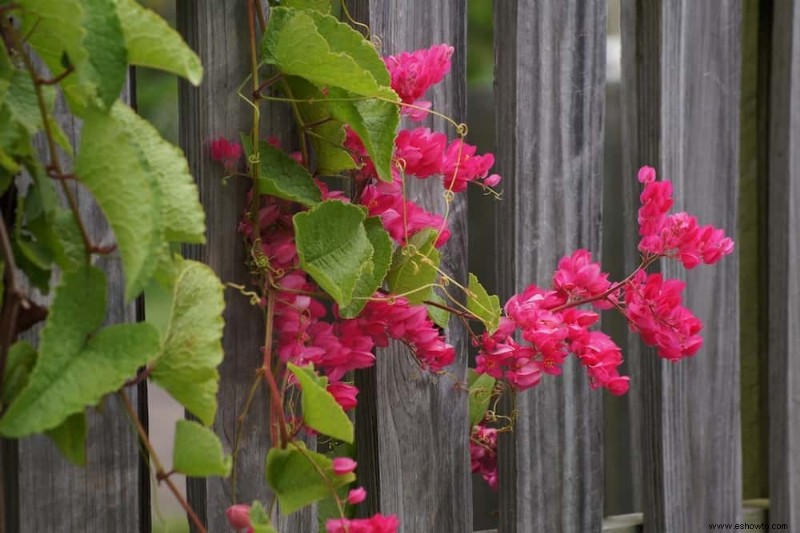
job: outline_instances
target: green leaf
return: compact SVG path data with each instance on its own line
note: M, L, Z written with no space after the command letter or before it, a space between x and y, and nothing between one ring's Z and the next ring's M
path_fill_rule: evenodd
M7 106L11 116L11 119L22 125L29 134L33 134L42 128L42 118L34 86L32 81L28 73L17 69L13 74L7 93Z
M387 182L392 182L391 166L397 128L399 124L399 110L396 104L384 101L372 99L362 100L344 100L334 101L335 98L347 98L353 95L332 87L330 91L330 108L332 115L340 121L349 124L362 141L375 166L380 179Z
M275 64L285 74L300 76L319 86L335 86L340 87L358 95L380 97L397 101L397 96L389 87L389 74L373 45L348 25L331 16L308 10L295 10L283 7L277 7L270 10L270 18L262 44L265 62Z
M478 279L474 274L470 273L469 277L467 297L467 309L482 321L488 332L491 334L498 328L501 315L501 307L498 295L489 295L485 288L481 285Z
M176 426L173 453L173 469L188 476L199 477L219 476L226 477L230 475L232 464L232 458L224 453L222 444L215 433L198 422L187 420L178 420Z
M326 389L327 379L316 376L313 366L301 368L289 363L287 368L297 377L302 393L302 410L304 423L310 427L326 435L349 443L353 443L354 433L353 424L335 399Z
M389 269L391 263L393 247L391 239L385 230L380 219L376 217L368 217L364 223L368 238L374 251L371 261L371 268L364 270L358 279L353 294L353 298L347 306L340 307L339 312L343 318L354 318L362 311L367 302L366 298L370 298L382 284Z
M199 199L199 192L188 167L188 163L181 149L166 141L151 124L126 105L120 102L112 109L112 114L120 129L127 131L133 144L138 150L139 158L145 170L153 179L159 200L162 223L166 240L173 242L204 243L205 215Z
M8 56L5 46L0 47L0 106L2 106L5 101L6 95L15 71L15 68Z
M268 515L261 502L256 500L253 503L250 508L249 515L252 531L252 533L278 533L276 529L272 526Z
M362 208L335 200L331 200L320 203L312 210L295 214L293 218L298 254L301 268L311 276L321 288L327 292L341 307L350 303L355 287L363 269L372 257L373 251L363 223L366 217Z
M134 0L118 0L117 11L121 21L128 53L128 60L131 64L163 70L185 78L195 86L199 85L203 74L203 69L199 58L183 40L179 34L154 12L141 6Z
M426 308L429 316L434 322L438 326L444 330L448 327L451 315L447 310L431 305L426 304ZM444 298L434 291L432 291L428 296L427 300L444 305L447 303Z
M179 263L179 270L173 290L171 315L160 353L152 368L151 378L168 392L206 425L210 425L214 420L217 407L216 394L218 389L219 375L216 367L221 363L223 356L221 341L224 322L221 315L224 308L223 287L214 273L208 266L195 261L183 260Z
M86 444L87 426L85 412L80 412L70 416L61 424L55 428L45 432L48 437L54 442L64 456L75 465L82 466L86 465Z
M109 109L119 97L127 78L128 70L127 51L119 18L117 14L116 0L82 0L85 7L85 17L84 26L87 31L83 43L89 53L89 63L93 69L91 78L93 83L97 84L97 94L105 109Z
M130 133L111 115L91 112L85 120L76 165L76 176L91 192L108 220L114 233L126 276L125 299L130 300L142 290L156 269L164 240L161 225L160 198L153 178L143 164L138 150L132 142Z
M296 9L309 9L318 11L325 14L331 14L331 0L283 0L280 6Z
M50 310L49 316L41 335L39 355L26 386L15 399L0 420L0 434L9 437L18 437L55 428L71 415L82 412L85 407L97 404L105 394L115 391L158 351L158 333L152 326L146 323L115 325L96 331L104 319L106 292L105 275L95 267L85 267L73 272L64 273Z
M34 366L37 358L37 353L34 347L26 341L19 341L10 347L7 356L3 385L2 400L3 404L9 404L27 384L30 373Z
M287 515L307 505L324 498L329 495L331 486L335 489L342 485L348 484L355 480L355 476L351 473L340 476L334 474L332 466L332 460L324 455L308 450L302 442L292 442L287 449L271 448L268 453L266 464L266 478L269 485L277 496L283 514Z
M410 238L407 245L397 249L394 254L392 264L386 279L391 292L396 295L403 295L411 304L420 304L432 294L432 286L437 279L440 256L434 245L437 235L436 230L426 230L417 233Z
M260 163L259 167L258 190L259 194L265 194L296 202L306 206L313 206L321 202L321 194L312 177L306 169L286 153L266 142L259 142L259 153ZM248 159L252 154L252 144L249 136L242 135L241 139Z
M469 391L469 407L470 427L474 426L482 421L491 401L496 380L493 377L486 374L479 374L470 368L468 371L468 379L467 383Z

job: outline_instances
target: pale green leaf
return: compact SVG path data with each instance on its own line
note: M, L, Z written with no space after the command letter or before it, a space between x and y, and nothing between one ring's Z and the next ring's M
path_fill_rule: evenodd
M346 306L340 307L339 312L343 318L352 318L358 315L367 303L367 298L371 297L383 283L391 263L393 247L391 239L385 230L380 219L376 217L368 217L364 223L368 238L373 248L374 253L371 259L371 268L363 270L356 284L351 302Z
M131 141L137 149L144 168L154 180L159 200L162 223L166 240L173 242L204 243L205 215L199 199L199 192L188 167L188 163L181 149L166 141L152 125L127 106L120 102L112 110L113 117L121 129L127 131Z
M280 6L296 9L309 9L318 11L325 14L331 14L331 4L332 0L283 0Z
M353 442L354 435L353 424L331 394L326 390L327 378L317 378L314 373L313 367L307 368L301 368L289 363L288 368L297 378L302 391L301 404L304 424L323 434L349 443Z
M269 516L260 501L255 500L250 508L249 517L251 523L252 533L278 533L276 529L271 524Z
M210 429L197 422L188 420L178 420L176 424L173 452L173 469L188 476L199 477L219 476L226 477L230 475L232 464L232 458L224 453L223 446L216 434Z
M3 383L2 400L3 404L9 404L27 384L30 373L34 366L37 358L37 353L34 347L28 342L23 340L18 342L11 346L8 352L6 362Z
M89 64L92 68L91 81L97 85L97 95L106 110L119 98L127 77L128 72L127 51L119 18L117 14L116 0L82 0L85 8L85 16L84 25L86 33L83 43L89 54Z
M203 74L203 69L199 58L183 40L179 33L169 26L170 25L154 12L141 6L134 0L118 0L117 11L121 21L128 53L128 61L134 65L158 69L173 73L185 78L194 85L199 85Z
M76 165L76 176L91 192L108 220L113 230L125 273L125 296L128 301L141 291L156 269L164 240L160 212L161 199L154 179L143 164L139 151L132 142L131 135L118 120L107 114L90 113L85 120Z
M434 322L438 326L443 329L447 329L451 315L447 310L432 305L426 304L426 308L429 316ZM447 303L444 298L434 291L432 291L429 295L427 299L429 301L444 305Z
M160 353L152 367L151 376L154 381L168 392L206 425L210 425L215 417L217 406L216 394L218 389L219 375L217 369L223 358L221 341L223 326L222 312L224 308L223 287L214 273L208 266L195 261L183 260L180 264L173 291L171 315Z
M373 250L364 227L365 213L362 208L335 200L330 200L321 203L309 211L298 213L293 217L298 254L301 268L313 277L318 285L330 295L341 306L347 306L351 300L355 286L365 265L369 262L373 254Z
M27 72L20 70L16 70L13 75L7 93L7 106L12 120L22 125L29 134L33 134L42 128L42 118L34 86L32 80Z
M405 297L411 304L420 304L432 294L433 285L437 279L440 256L434 245L437 235L436 230L426 230L417 233L410 238L406 246L399 248L395 251L391 267L386 279L390 290L393 294Z
M260 163L259 167L258 190L259 194L265 194L296 202L306 206L313 206L321 201L321 192L306 169L286 153L266 142L260 142L259 147L259 155ZM248 159L252 154L252 144L248 136L242 134L241 139Z
M347 100L349 93L331 88L330 93L330 109L333 116L343 123L347 123L360 138L375 166L377 172L381 180L388 182L393 180L391 169L392 159L397 128L399 124L399 109L395 104L381 100L372 99L360 100ZM334 100L341 97L343 100Z
M85 407L97 404L103 396L118 389L158 351L158 332L150 325L146 323L115 325L96 331L104 317L106 292L105 276L95 267L85 267L73 272L64 273L49 313L48 319L41 335L39 355L26 386L16 397L0 421L0 434L9 437L18 437L55 428L69 416L81 412Z
M481 284L475 275L470 272L469 277L467 297L467 309L483 323L489 334L493 333L499 325L501 314L501 307L498 295L489 295L485 288Z
M70 416L61 424L55 428L45 431L46 435L53 441L63 455L72 463L79 466L84 466L86 463L86 446L87 426L85 412L80 412Z
M397 97L389 87L389 75L374 46L355 30L331 16L308 10L296 10L278 7L270 10L270 19L263 41L262 48L266 62L276 64L283 73L302 77L319 86L338 86L358 95L380 97L397 101Z
M494 392L495 378L486 374L479 374L470 368L468 371L468 379L467 383L469 392L469 407L470 427L480 423L489 407Z
M270 487L277 496L282 514L287 515L305 506L329 496L331 487L335 489L342 485L348 484L355 480L355 476L351 473L339 477L333 472L332 460L324 455L308 450L302 442L293 442L287 449L271 448L268 453L266 464L266 478Z

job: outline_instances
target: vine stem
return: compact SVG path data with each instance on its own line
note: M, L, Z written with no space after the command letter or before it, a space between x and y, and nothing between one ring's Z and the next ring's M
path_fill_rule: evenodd
M22 300L16 278L16 265L4 218L0 216L0 249L2 253L4 268L5 297L2 305L0 333L0 376L4 376L7 353L16 333L17 321L20 304ZM0 380L0 393L2 393L2 380Z
M262 372L260 368L256 373L256 376L243 405L242 410L237 419L236 429L233 446L232 455L232 470L231 479L232 501L235 505L237 501L237 474L236 469L238 454L241 443L241 438L245 422L251 406L262 379L261 374Z
M166 471L163 466L140 420L127 395L124 391L118 391L118 395L121 400L131 422L133 424L142 445L146 450L153 462L156 472L155 471L156 478L159 482L163 480L167 485L179 503L186 512L191 521L200 533L207 533L207 530L202 522L195 512L170 478L171 471Z
M270 390L271 401L270 404L270 414L271 422L270 427L271 434L277 424L279 432L280 442L280 448L285 448L289 440L285 422L285 414L283 408L282 398L272 370L272 343L274 324L275 292L268 288L265 324L265 335L263 361L263 369L264 375ZM273 435L273 445L277 444Z

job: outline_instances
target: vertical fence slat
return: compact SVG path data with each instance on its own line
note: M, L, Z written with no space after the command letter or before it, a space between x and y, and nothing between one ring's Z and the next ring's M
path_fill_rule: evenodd
M466 395L455 387L449 376L437 377L421 372L402 345L397 343L378 353L375 383L376 398L359 396L359 404L377 401L377 449L366 449L359 444L359 456L378 454L379 474L379 505L381 513L396 513L401 517L402 531L472 531L471 494ZM359 20L368 22L374 35L381 39L383 55L445 43L455 47L452 70L442 83L428 93L434 109L450 116L458 122L465 118L466 80L466 3L458 0L424 1L405 1L364 0L355 3L354 13ZM448 220L453 236L444 248L442 268L456 279L466 280L466 199L461 195L452 204ZM444 212L443 190L440 183L415 181L410 177L406 190L407 196L430 210ZM452 320L448 334L449 340L457 349L457 362L447 370L458 379L464 380L468 345L465 332L457 320ZM454 137L455 132L442 121L436 120L427 124Z
M182 83L180 89L180 138L200 190L200 197L206 211L207 245L188 251L192 255L209 264L223 281L249 286L251 277L245 264L245 246L236 229L246 202L245 197L249 185L245 180L233 179L222 185L223 171L208 158L208 141L217 137L238 138L239 131L250 131L252 124L252 107L237 95L237 89L250 72L248 33L247 2L240 0L217 0L210 2L179 0L178 5L178 26L187 41L201 58L206 72L200 88L192 88ZM264 326L262 315L240 293L227 289L226 294L225 326L223 342L225 358L219 368L221 379L218 395L218 410L213 429L220 436L227 451L232 451L240 411L263 358L262 353ZM269 497L265 476L266 447L268 442L266 386L261 386L244 423L237 461L237 503L250 503L256 499L266 502ZM213 477L208 479L187 479L187 493L192 505L206 521L209 531L228 531L229 527L224 511L232 502L231 481ZM289 113L285 106L269 104L262 116L263 136L275 135L291 146ZM300 533L317 530L315 512L308 508L289 520L281 516L276 525L281 532Z
M800 530L800 409L800 281L798 273L800 262L800 163L800 110L800 7L796 2L774 1L772 5L772 43L770 87L768 213L768 279L769 325L768 329L769 445L769 470L770 522L788 524L789 531Z
M498 154L505 183L498 223L497 273L505 298L533 282L548 286L559 258L581 247L600 252L605 84L606 7L604 2L521 0L517 2L495 2L496 92ZM574 359L565 364L563 376L546 376L534 390L517 395L518 416L514 432L501 440L500 459L501 509L500 526L502 531L600 531L602 519L602 391L591 391L584 371Z
M725 228L727 234L736 237L739 160L740 56L740 2L677 1L651 2L628 0L623 5L623 51L624 175L629 213L629 268L637 263L635 219L639 190L635 170L644 163L658 167L659 175L674 182L677 210L697 214L702 222ZM704 530L710 522L736 522L741 518L741 456L739 394L738 258L732 255L713 267L700 267L687 275L676 262L665 262L661 268L667 278L681 277L687 281L683 302L704 321L704 348L693 358L674 365L657 358L653 350L637 350L632 356L633 403L642 432L643 509L646 530L675 532Z
M19 531L42 531L63 532L74 531L99 532L114 531L139 533L146 524L141 524L140 507L149 495L149 487L141 485L140 458L136 436L117 398L112 396L103 403L102 409L87 409L87 463L85 467L74 466L63 457L50 439L42 435L22 439L16 443L17 523L9 525L10 530L17 526ZM119 257L105 256L95 262L107 276L106 324L136 321L136 303L126 304L123 298L124 280ZM114 237L102 213L88 192L78 186L77 196L82 218L94 243L101 245L112 245ZM73 145L77 147L80 137L80 123L69 112L62 97L58 98L54 114ZM42 325L23 335L36 344ZM138 404L138 390L128 390L133 404ZM40 153L48 153L44 143L36 142ZM69 158L62 152L61 159L69 164Z

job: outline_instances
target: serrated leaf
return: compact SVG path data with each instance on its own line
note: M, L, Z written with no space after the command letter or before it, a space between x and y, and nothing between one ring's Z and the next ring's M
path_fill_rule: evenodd
M87 426L85 412L80 412L70 416L62 423L54 429L48 430L45 433L55 444L63 455L72 463L79 466L84 466L86 463L86 444Z
M318 11L324 14L331 14L331 0L283 0L280 6L296 9L309 9Z
M228 477L231 471L232 463L232 458L224 453L223 446L216 434L210 429L197 422L188 420L178 420L176 424L173 452L173 469L188 476L201 477L217 476Z
M169 322L160 353L153 365L151 375L153 381L163 388L207 426L214 421L217 407L216 394L218 389L219 375L217 369L223 358L221 341L223 325L222 312L224 308L223 287L214 273L208 266L195 261L183 260L180 264L173 291L172 304Z
M96 331L104 319L106 292L105 275L95 267L84 267L73 272L64 273L41 335L39 355L26 386L13 401L0 420L0 434L9 437L18 437L55 428L71 415L82 412L85 407L97 404L104 395L116 390L157 352L159 340L157 330L146 323L115 325Z
M278 533L276 529L271 524L269 516L260 501L255 500L250 508L249 517L251 525L252 533Z
M9 404L27 384L31 372L36 362L37 353L34 347L28 342L23 340L18 342L11 346L8 352L7 357L3 382L2 400L3 404Z
M259 194L265 194L296 202L306 206L314 206L321 201L321 192L314 182L312 177L306 169L286 153L266 142L259 142L259 153L260 163L259 167L258 190ZM252 155L252 143L248 136L242 134L241 138L243 147L248 158Z
M485 288L480 283L478 279L474 274L469 273L468 292L466 296L468 310L481 320L489 333L493 333L499 325L501 314L501 308L498 295L489 295Z
M426 230L417 233L410 238L407 245L397 249L394 254L392 265L386 278L389 288L393 294L404 296L411 304L420 304L432 294L432 286L437 279L440 256L434 245L437 235L436 230Z
M369 240L373 248L373 255L371 259L371 267L363 271L356 284L350 304L339 309L339 314L344 318L353 318L359 314L367 303L366 298L371 297L382 284L388 272L392 257L393 246L390 236L385 230L380 219L376 217L370 217L365 220L364 225Z
M399 110L396 104L384 101L372 99L362 100L346 100L351 94L331 87L330 93L330 108L332 115L340 121L347 124L358 134L375 166L377 172L380 179L387 182L392 182L391 165L397 128L399 124ZM345 100L333 100L337 98L344 98Z
M448 327L451 314L446 310L432 305L426 304L426 308L430 317L438 327L445 329ZM432 291L428 297L427 300L444 305L447 303L444 298L434 291Z
M127 51L122 29L118 15L115 0L82 0L85 7L85 15L84 26L86 33L82 44L86 47L89 57L89 63L94 71L91 76L92 82L97 85L97 94L105 109L109 109L119 97L126 80L128 72Z
M322 382L314 373L313 367L301 368L289 363L288 368L297 378L302 391L301 402L304 424L321 433L345 442L352 443L354 436L353 424L335 399L326 389L327 379L323 378Z
M141 6L134 0L118 0L117 12L121 21L130 64L164 70L185 78L195 86L199 85L203 74L203 69L199 58L183 40L179 33L169 26L170 25L154 12Z
M355 476L351 473L340 476L334 474L332 466L332 460L324 455L308 450L302 442L293 442L287 449L271 448L268 453L266 464L266 478L269 485L277 496L283 514L287 515L307 505L324 498L330 494L331 486L335 489L343 485L348 484L355 480ZM320 470L325 478L320 475Z
M265 61L276 65L285 74L299 76L319 86L337 86L359 95L379 97L397 100L396 95L389 88L389 74L374 46L355 30L331 16L308 10L295 10L283 7L278 7L270 9L270 19L261 45Z
M159 199L162 224L166 240L173 242L204 243L205 214L199 199L199 192L188 167L188 163L182 150L165 140L151 124L126 105L120 102L112 110L112 114L121 129L127 131L132 142L136 147L145 169L153 179Z
M468 372L468 379L467 383L469 391L469 407L470 427L474 426L482 421L490 403L496 381L493 377L486 374L479 374L470 368Z
M366 217L364 210L359 207L334 200L330 200L321 203L309 211L295 214L293 218L298 254L301 268L342 307L350 303L357 282L364 267L372 257L373 251L363 223Z
M131 136L111 114L90 113L84 122L75 171L80 182L88 188L101 208L113 230L125 273L125 299L130 300L142 290L157 267L160 251L164 242L161 225L160 198L153 178L142 164L139 151L131 142Z

